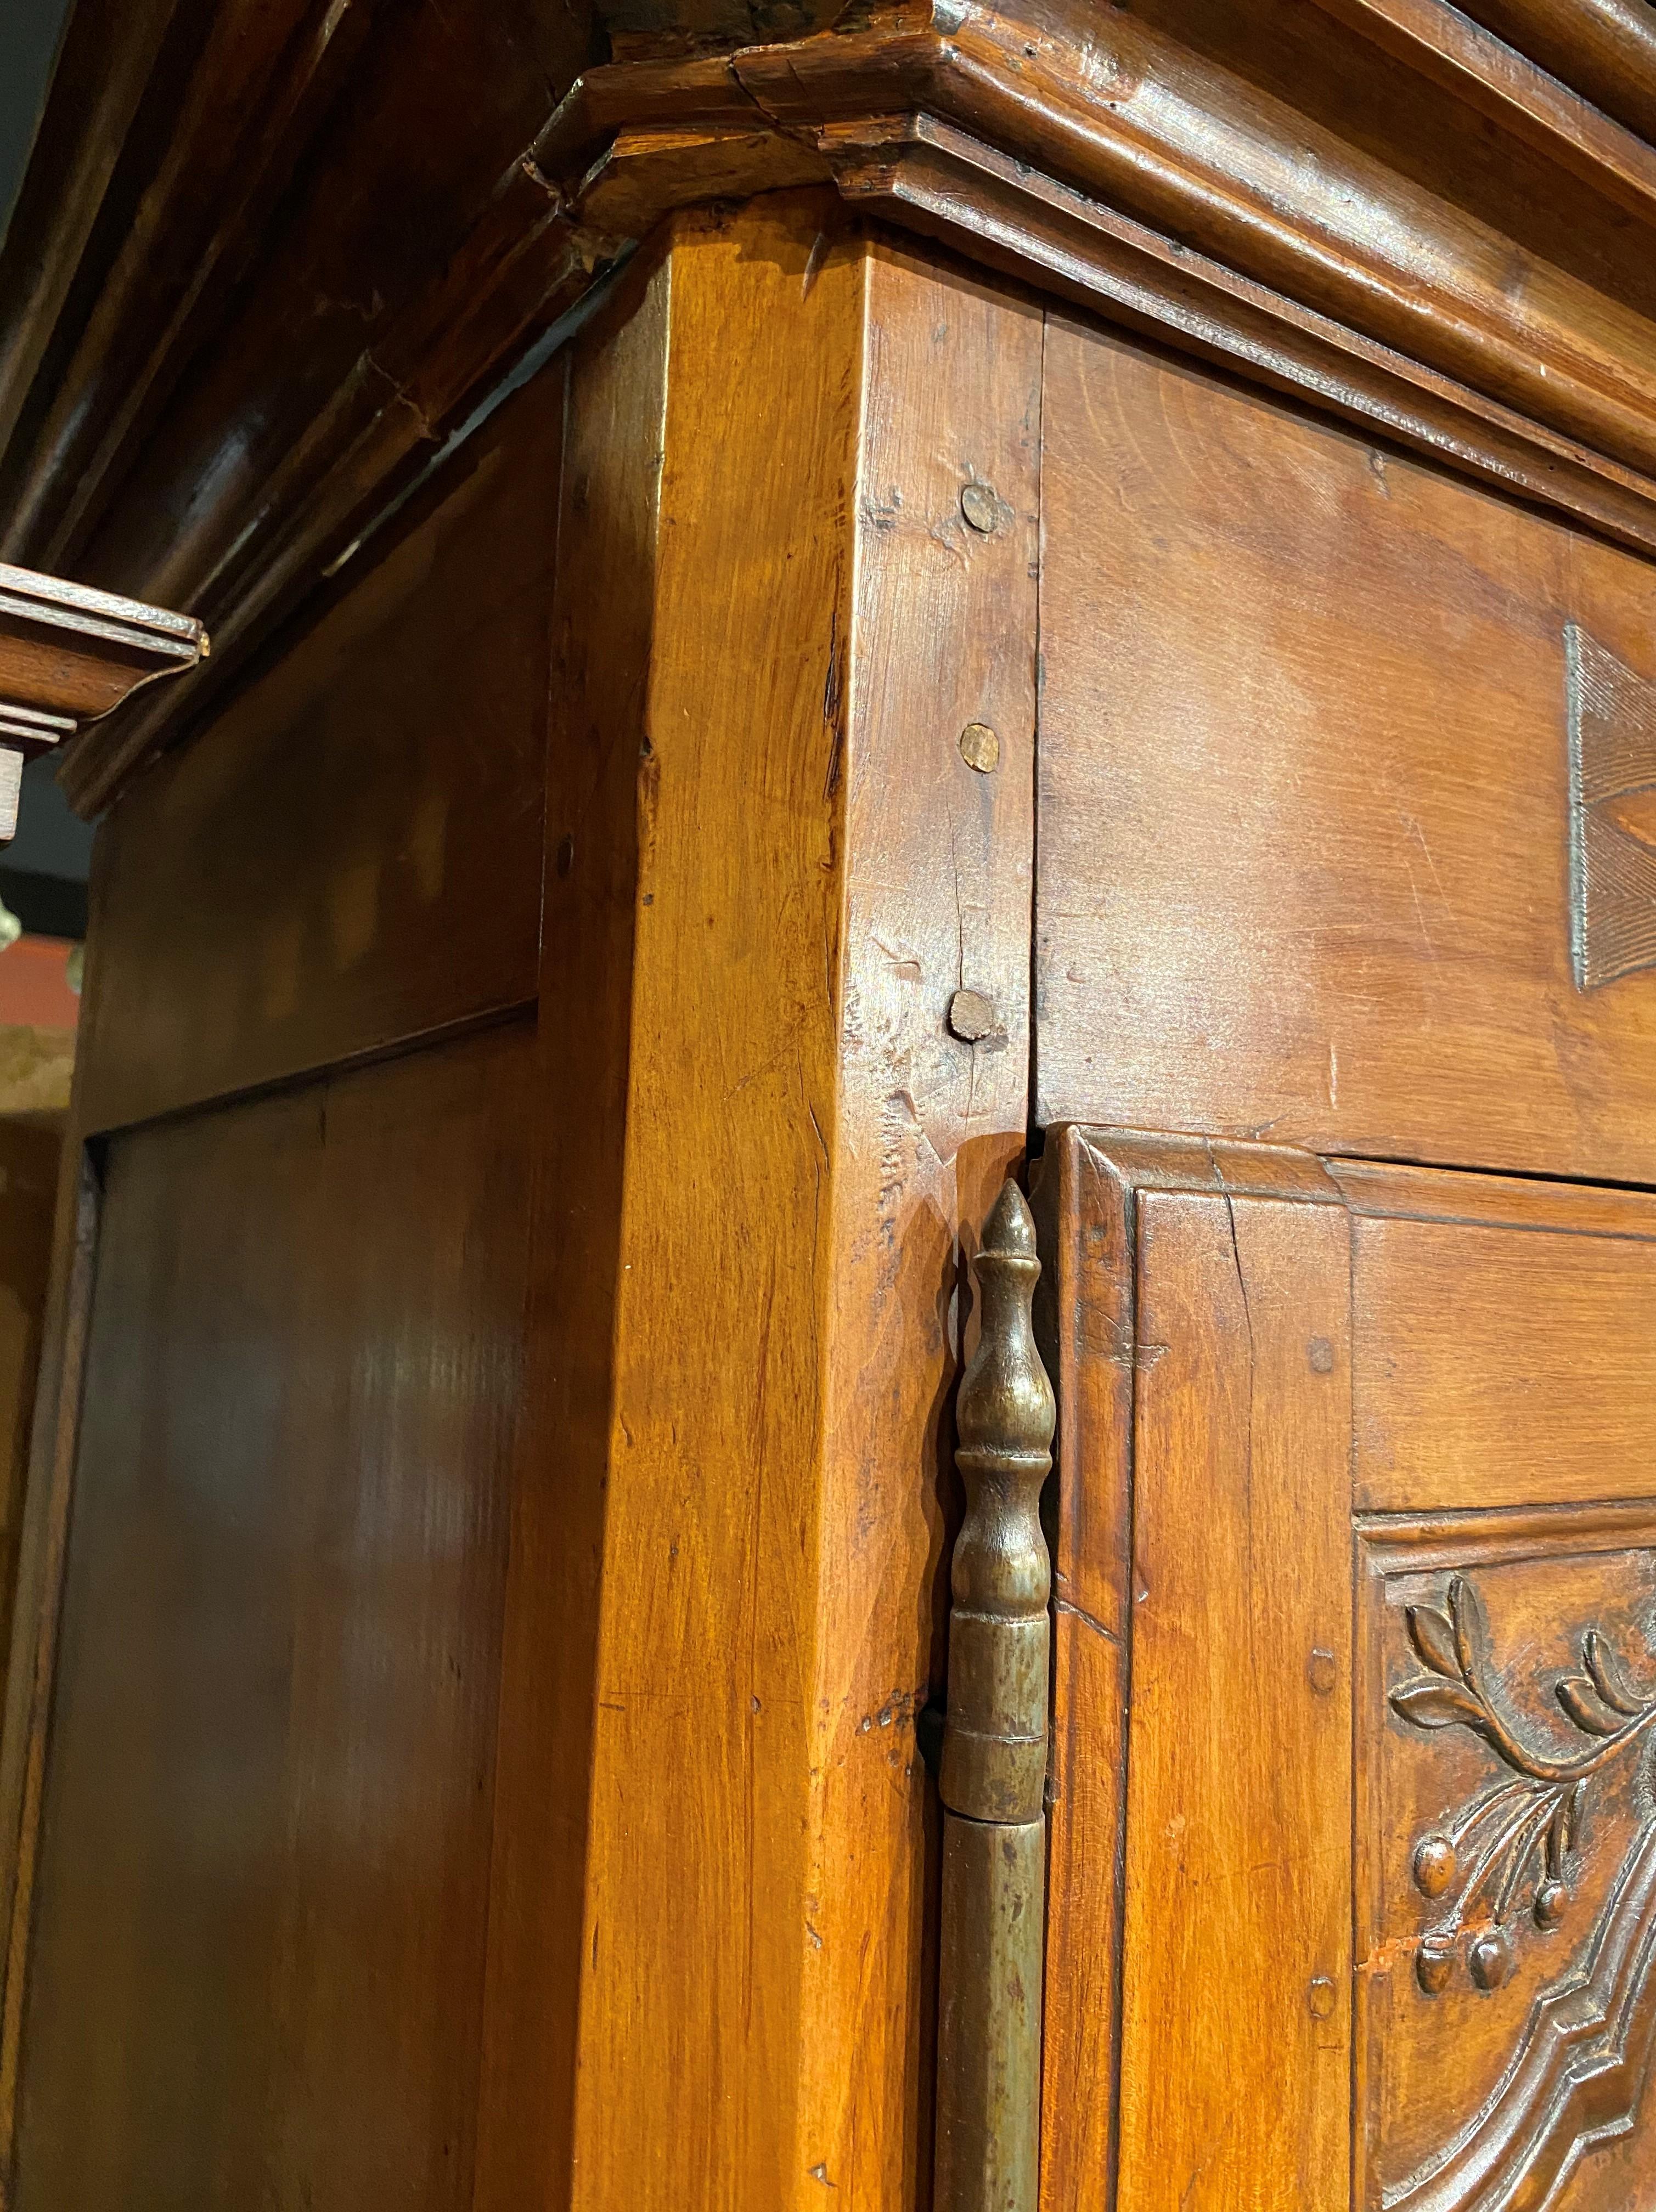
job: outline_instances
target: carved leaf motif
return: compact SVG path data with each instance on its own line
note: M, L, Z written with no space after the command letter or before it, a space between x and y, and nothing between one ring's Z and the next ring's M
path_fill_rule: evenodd
M1641 1702L1628 1687L1616 1662L1599 1631L1589 1631L1583 1644L1583 1659L1597 1692L1606 1706L1626 1719L1636 1717L1642 1710Z
M1560 1794L1555 1801L1546 1837L1545 1851L1546 1871L1549 1879L1556 1881L1562 1878L1567 1856L1571 1845L1572 1809L1574 1793Z
M1391 1704L1403 1717L1422 1728L1436 1729L1457 1725L1471 1725L1482 1733L1485 1717L1476 1699L1463 1687L1438 1681L1409 1685L1392 1692Z
M1564 1833L1564 1848L1568 1852L1575 1848L1580 1832L1580 1820L1586 1792L1586 1781L1576 1783L1568 1800Z
M1450 1619L1433 1607L1410 1605L1405 1610L1411 1642L1422 1662L1437 1674L1452 1680L1460 1677L1461 1670L1457 1658L1455 1629Z
M1487 1633L1481 1601L1472 1586L1459 1576L1451 1581L1447 1593L1450 1613L1453 1626L1458 1670L1463 1680L1470 1681L1476 1668L1477 1644L1486 1639Z
M1593 1683L1586 1676L1574 1675L1563 1678L1557 1685L1556 1694L1562 1708L1580 1729L1596 1737L1607 1737L1616 1734L1620 1723L1604 1711L1598 1700Z

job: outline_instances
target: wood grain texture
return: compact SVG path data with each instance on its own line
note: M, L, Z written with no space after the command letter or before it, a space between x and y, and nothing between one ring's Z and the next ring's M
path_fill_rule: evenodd
M1635 1739L1581 1779L1582 1801L1571 1847L1556 1856L1534 1839L1555 1799L1525 1768L1605 1751L1604 1740L1576 1728L1558 1702L1559 1669L1581 1666L1585 1644L1642 1708L1650 1699L1646 1646L1656 1522L1648 1506L1367 1517L1359 1540L1360 1695L1359 1881L1359 2203L1444 2212L1496 2203L1561 2204L1573 2212L1619 2212L1638 2200L1635 2175L1648 2166L1647 2071L1656 2002L1647 1944L1627 1946L1617 1923L1648 1919L1651 1831ZM1414 1625L1427 1614L1451 1626L1450 1606L1470 1632L1470 1684L1497 1705L1511 1734L1506 1757L1470 1729L1412 1727L1404 1700L1443 1677L1422 1662ZM1416 1868L1425 1847L1438 1850L1437 1869L1423 1891ZM1476 1810L1497 1787L1505 1796L1479 1820ZM1515 1875L1501 1904L1504 1869Z
M1143 2208L1291 2203L1342 2208L1349 2203L1352 1613L1350 1595L1347 1235L1338 1210L1153 1193L1139 1206L1138 1344L1166 1348L1139 1372L1135 1418L1134 1575L1122 2033L1120 2199Z
M154 2202L361 2203L365 2190L433 2205L469 2203L507 1481L517 1395L526 1217L521 1133L532 1055L521 1027L120 1141L110 1157L36 1881L13 2199L18 2206Z
M536 1081L537 1109L524 1402L516 1455L498 1723L487 1988L481 2048L476 2212L569 2203L579 2040L598 1618L612 1402L638 873L641 782L648 777L644 706L654 623L660 460L667 386L670 259L636 266L612 316L549 381L566 412L567 436L559 498Z
M372 22L374 0L354 0L343 9L325 0L225 0L207 18L158 167L138 200L70 357L62 364L27 451L27 468L9 471L7 511L0 546L31 543L38 557L60 568L72 563L107 499L121 457L137 452L143 429L155 422L210 315L221 264L268 219ZM105 135L106 156L120 144L118 129ZM87 35L77 22L70 40Z
M821 1519L813 1595L819 1615L810 1762L818 1775L810 1926L806 1951L804 2204L819 2212L818 2166L849 2197L917 2209L928 2201L934 1846L932 1799L914 1746L914 1717L941 1676L944 1531L957 1502L946 1407L971 1315L960 1291L965 1261L1004 1176L1022 1158L1028 1121L1030 993L1027 958L1032 890L1041 313L965 270L880 240L868 249L861 442L855 488L854 595L844 708L843 890L835 1007L839 1060L828 1232ZM961 990L984 999L993 1019L975 1043L950 1024ZM993 728L1001 744L992 772L969 765L960 739L972 723Z
M913 1720L936 1677L959 1218L1021 1149L1033 689L1030 642L1040 319L965 278L925 271L843 229L831 198L798 198L678 228L665 280L669 360L649 664L633 762L638 860L628 1105L575 2124L575 2203L819 2205L825 2188L901 2206L926 2201L931 1834ZM945 1028L962 984L997 1000L1002 1034L967 1046ZM985 779L961 757L959 734L974 719L999 727L1003 765ZM994 528L973 532L960 501L970 483L995 486Z
M36 1383L46 1307L62 1134L56 1126L9 1120L0 1123L0 1668L9 1650L25 1504Z
M1356 1498L1366 1507L1406 1510L1426 1505L1497 1506L1647 1496L1654 1486L1647 1447L1656 1403L1648 1346L1656 1321L1656 1202L1646 1200L1641 1233L1633 1237L1415 1220L1370 1220L1355 1224L1353 1250ZM1453 1209L1455 1178L1445 1178L1444 1206Z
M50 94L0 257L0 441L11 441L38 373L58 337L58 322L105 199L123 145L175 14L175 0L145 0L132 7L119 0L89 0L70 9L52 75Z
M1641 0L1474 0L1466 12L1653 143L1656 142L1656 29Z
M63 69L29 204L39 229L56 180L76 203L45 258L19 251L0 264L0 336L12 337L15 389L0 485L17 550L203 610L223 639L223 657L176 702L137 707L65 766L77 803L95 810L232 679L231 669L308 591L500 372L670 209L833 174L856 197L882 166L889 212L971 254L1159 329L1270 386L1287 384L1648 550L1656 537L1656 387L1648 371L1656 300L1647 242L1656 202L1650 33L1632 0L1488 1L1476 21L1439 0L1158 0L1102 14L1087 0L827 9L703 0L535 10L467 0L404 26L395 9L195 0L107 38L110 61ZM969 142L950 190L904 149L894 167L866 143L941 128ZM1123 281L1115 223L1145 233L1154 282Z
M533 1000L537 989L542 797L561 410L540 388L505 410L409 527L228 713L131 801L105 868L96 958L107 977L83 1024L88 1073L81 1102L86 1130L106 1129L387 1046L447 1024Z
M1035 1310L1041 1348L1059 1401L1055 1523L1048 1952L1043 2075L1041 2202L1045 2212L1105 2204L1117 2158L1123 1892L1126 1830L1125 1771L1131 1611L1131 1493L1135 1360L1135 1197L1131 1182L1076 1128L1054 1133L1040 1161L1034 1201L1044 1269Z
M94 718L109 711L155 676L182 673L195 665L207 649L203 626L188 617L33 571L0 563L0 713L20 705L73 718Z
M1084 1111L1132 1126L1263 1135L1319 1149L1638 1181L1656 1147L1656 989L1637 975L1584 997L1571 976L1565 627L1572 619L1648 674L1640 563L1099 332L1055 324L1048 342L1040 903L1038 920L1038 1117L1050 1123Z
M1312 1158L1276 1147L1070 1127L1050 1134L1037 1196L1050 1282L1041 1317L1062 1399L1043 2185L1047 2205L1324 2203L1395 2212L1495 2212L1497 2206L1631 2212L1648 2164L1647 2070L1656 2030L1650 1932L1656 1862L1642 1752L1656 1716L1649 1648L1653 1506L1641 1449L1654 1202L1645 1194ZM1373 1480L1379 1438L1411 1452L1404 1480ZM1098 1612L1069 1596L1079 1571Z

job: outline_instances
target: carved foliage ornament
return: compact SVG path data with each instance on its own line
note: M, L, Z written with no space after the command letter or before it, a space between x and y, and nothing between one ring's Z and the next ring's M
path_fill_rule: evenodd
M1464 1727L1493 1749L1507 1772L1418 1842L1412 1859L1415 1883L1427 1899L1448 1901L1444 1916L1422 1940L1416 1966L1422 1989L1433 1996L1447 1988L1463 1951L1472 1983L1485 1991L1500 1987L1512 1968L1514 1915L1525 1901L1539 1929L1557 1928L1568 1909L1571 1862L1580 1844L1583 1810L1594 1775L1625 1754L1656 1723L1656 1693L1635 1690L1601 1633L1588 1630L1581 1646L1582 1673L1568 1674L1556 1685L1556 1698L1581 1747L1564 1757L1529 1744L1504 1717L1486 1671L1487 1629L1472 1584L1458 1577L1448 1584L1446 1607L1412 1606L1406 1610L1410 1639L1428 1674L1393 1692L1391 1703L1402 1718L1423 1729Z

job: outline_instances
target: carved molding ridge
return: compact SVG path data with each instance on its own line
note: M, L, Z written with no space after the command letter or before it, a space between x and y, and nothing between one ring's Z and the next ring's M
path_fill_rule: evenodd
M1467 475L1571 514L1613 541L1656 554L1656 379L1644 306L1547 261L1517 235L1316 118L1165 27L1069 0L1027 8L1002 0L937 0L931 7L847 11L838 29L812 29L818 10L793 16L804 34L723 51L643 52L636 40L577 77L541 130L507 161L461 242L394 313L314 425L267 480L192 503L189 542L158 554L124 508L125 415L107 428L110 469L61 466L48 440L24 471L28 558L89 544L121 517L132 546L116 580L201 607L225 647L217 666L70 749L64 782L82 811L105 805L147 755L228 680L231 665L319 574L332 573L493 376L588 294L594 277L673 209L815 182L835 186L851 204L1338 416L1375 427ZM1442 0L1318 0L1359 66L1377 51L1468 102L1507 147L1498 173L1519 179L1538 151L1604 197L1607 240L1631 222L1656 225L1656 151Z
M1558 1705L1580 1744L1560 1754L1509 1719L1489 1666L1488 1627L1473 1584L1458 1575L1449 1581L1444 1605L1407 1607L1409 1641L1428 1672L1392 1692L1390 1702L1401 1719L1422 1730L1464 1728L1487 1745L1507 1771L1416 1842L1410 1870L1421 1895L1447 1908L1419 1943L1416 1976L1428 1998L1446 1990L1461 1960L1474 1987L1493 1992L1511 1973L1523 1905L1543 1936L1563 1925L1583 1848L1582 1820L1596 1777L1641 1746L1656 1741L1656 1692L1635 1688L1602 1633L1590 1628L1581 1641L1581 1672L1566 1674L1555 1687ZM1580 1962L1535 2001L1506 2073L1482 2109L1429 2166L1383 2197L1390 2212L1540 2212L1585 2149L1629 2130L1656 2040L1656 1814L1646 1813Z

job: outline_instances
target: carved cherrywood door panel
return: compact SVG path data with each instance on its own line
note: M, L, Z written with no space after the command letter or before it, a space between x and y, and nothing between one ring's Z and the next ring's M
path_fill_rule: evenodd
M1357 2207L1363 2212L1646 2212L1656 2187L1656 2099L1646 2097L1656 2016L1656 1196L1066 1128L1051 1139L1040 1182L1045 1329L1060 1401L1050 1881L1042 2200L1056 2212Z

